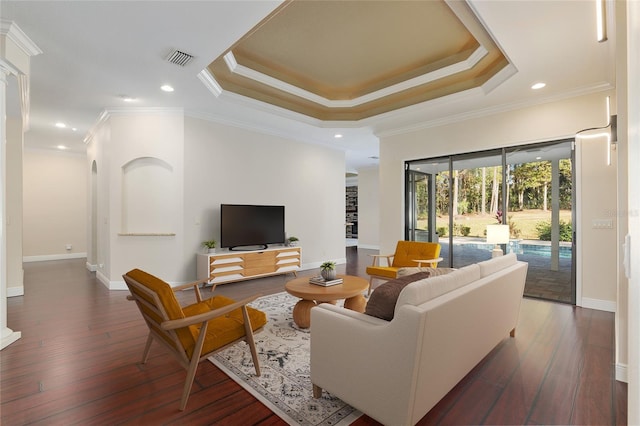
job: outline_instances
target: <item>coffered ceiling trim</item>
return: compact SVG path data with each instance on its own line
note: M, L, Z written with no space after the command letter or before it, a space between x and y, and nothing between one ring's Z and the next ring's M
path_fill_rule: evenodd
M300 97L328 108L349 108L369 102L406 90L473 68L489 52L481 45L476 49L465 59L459 62L384 88L350 100L332 100L257 71L239 64L236 60L232 51L223 56L230 72L295 96Z
M200 78L215 96L230 92L324 121L356 121L471 89L482 87L511 64L466 2L437 0L426 2L379 2L363 0L356 2L309 2L301 0L292 0L285 3L208 66L208 75L201 73Z

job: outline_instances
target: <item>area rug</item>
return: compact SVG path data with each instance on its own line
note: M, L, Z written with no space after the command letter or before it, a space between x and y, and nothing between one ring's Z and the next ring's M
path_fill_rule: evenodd
M268 314L268 322L263 331L255 335L255 340L260 359L261 376L256 378L249 348L243 341L209 358L210 361L222 370L290 425L347 425L359 417L361 413L337 398L325 392L319 400L312 397L312 384L310 378L310 331L298 328L293 321L292 310L298 299L286 293L279 293L258 299L250 305Z

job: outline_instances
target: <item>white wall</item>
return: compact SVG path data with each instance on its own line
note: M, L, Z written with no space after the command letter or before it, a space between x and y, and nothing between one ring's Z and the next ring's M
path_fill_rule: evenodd
M577 271L578 286L577 303L582 306L615 312L617 308L617 292L616 279L618 274L617 247L618 238L617 231L618 222L616 181L617 169L617 158L613 154L611 166L606 166L607 141L602 139L591 139L578 142L576 153L577 190L575 207L577 212ZM593 221L610 220L613 227L609 229L593 228Z
M24 261L51 260L86 256L86 192L87 175L85 171L85 155L54 150L34 149L25 149L23 156L24 160L23 223L23 251ZM66 249L67 243L72 245L71 251Z
M87 236L97 235L96 253L98 278L111 289L125 288L121 275L134 267L144 269L172 283L190 281L196 278L196 253L202 251L201 242L212 238L219 241L219 207L221 203L286 205L286 232L300 239L303 268L318 267L325 259L345 263L344 228L345 195L344 180L345 161L344 152L184 116L181 111L129 112L114 112L107 113L93 131L88 147L85 174L89 179L94 161L97 169L97 206L95 214L91 205L93 183L89 183L88 208L90 215L97 215L97 230L88 229ZM164 203L162 222L176 224L170 229L163 225L154 236L152 230L129 229L131 223L141 223L139 219L155 213L152 208L148 211L129 211L123 202L125 190L127 165L138 158L150 158L167 163L173 174L160 188L150 180L148 190L167 197L170 203ZM127 215L138 215L127 222Z
M358 169L358 248L378 249L380 240L380 213L379 182L379 177L378 166L371 168Z
M186 117L185 122L185 201L185 242L184 251L191 257L187 259L183 275L193 277L195 273L195 253L201 251L201 242L213 238L220 242L220 204L268 204L285 206L285 228L288 235L297 235L301 247L303 268L318 267L325 259L345 263L344 225L345 197L344 175L345 165L344 152L245 130L194 118Z
M404 161L549 140L555 140L573 136L577 130L606 124L605 101L607 93L599 93L486 116L398 135L382 137L380 144L380 228L381 252L392 252L398 239L402 239L404 227ZM617 251L616 220L613 229L592 229L592 219L608 218L617 207L616 192L616 166L606 166L606 154L604 142L589 140L589 149L583 150L581 157L577 158L577 175L578 187L583 183L584 190L578 194L582 220L575 225L580 235L578 239L578 257L584 260L578 274L582 300L578 300L577 304L612 310L616 307ZM597 192L591 189L592 182L597 182ZM593 240L600 243L589 245Z
M88 236L97 235L97 277L110 288L124 288L121 275L134 268L141 268L172 282L184 280L179 271L186 257L182 250L184 235L182 228L184 203L183 198L184 152L184 123L182 110L168 109L134 113L114 111L106 115L93 132L84 169L88 181L94 160L97 168L97 222L98 230L86 232ZM138 178L132 187L127 177L133 167L136 173L155 162L167 165L170 177L160 182L151 178L143 187ZM146 199L151 193L151 198L166 197L171 201L160 208L156 205L149 205L145 208L131 210L125 195L131 191L137 192L138 197ZM135 224L144 223L145 216L149 218L150 228L141 228ZM86 206L94 195L90 192L85 201ZM86 186L93 192L94 184ZM163 227L157 226L162 221Z

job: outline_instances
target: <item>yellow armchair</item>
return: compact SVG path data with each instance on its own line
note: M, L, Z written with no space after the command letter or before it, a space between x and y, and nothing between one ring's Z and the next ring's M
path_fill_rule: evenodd
M424 266L437 267L438 262L443 261L439 256L441 248L439 243L408 241L398 241L394 254L386 255L372 255L373 259L372 265L366 268L366 272L370 277L368 294L371 294L373 279L391 280L397 278L398 269L405 267L419 267ZM381 265L381 259L386 259L386 265Z
M142 363L146 363L150 350L151 343L155 340L164 346L187 371L187 375L180 405L180 410L184 410L191 390L198 364L214 353L238 341L245 340L250 348L256 375L260 375L259 362L252 333L261 329L267 322L267 316L262 312L246 305L256 299L257 295L236 302L223 296L215 296L203 301L198 287L205 281L198 281L171 288L169 284L154 276L138 269L134 269L122 276L131 293L128 298L135 301L149 329L149 333L143 354ZM196 303L181 308L173 292L193 286Z

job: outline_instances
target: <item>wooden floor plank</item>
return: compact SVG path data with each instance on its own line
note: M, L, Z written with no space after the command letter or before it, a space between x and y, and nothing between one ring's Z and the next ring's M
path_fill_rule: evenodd
M10 425L103 425L108 424L147 425L151 424L284 425L283 421L211 363L203 362L198 370L185 412L177 410L186 373L161 346L154 344L148 362L140 365L147 330L135 305L126 300L126 291L108 291L85 267L83 259L25 264L25 296L7 299L8 326L22 333L22 338L0 352L0 423ZM577 424L626 424L627 385L614 381L614 314L524 298L515 338L506 338L431 410L418 424L509 424L566 422ZM219 286L217 293L238 299L256 293L271 294L283 291L284 283L292 276L279 276ZM364 276L374 250L350 248L346 250L347 264L338 266L338 272ZM193 291L184 291L177 294L180 303L193 303ZM353 424L363 426L380 424L364 415ZM317 271L300 271L299 276L313 275Z

